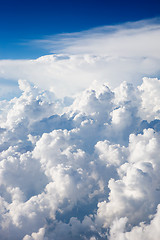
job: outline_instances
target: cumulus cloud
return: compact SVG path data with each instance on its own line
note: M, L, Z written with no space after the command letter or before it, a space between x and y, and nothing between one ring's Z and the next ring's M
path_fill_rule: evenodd
M29 43L30 44L44 48L47 48L51 55L41 57L34 60L0 60L0 79L17 81L17 79L25 79L32 82L43 89L49 89L56 93L58 97L72 96L89 87L93 80L103 83L103 82L107 82L111 88L114 88L124 81L126 81L134 84L135 86L141 84L141 78L145 76L154 77L160 77L160 49L159 45L160 39L160 31L159 18L147 20L113 26L106 26L77 33L63 34L48 37L40 40L36 40Z
M43 91L24 80L19 80L19 87L21 91L21 95L10 100L0 101L1 110L0 121L0 221L0 239L5 240L13 239L34 240L54 240L88 239L92 240L99 239L115 240L120 239L151 239L158 240L160 235L158 224L159 219L160 179L159 173L160 163L159 145L160 141L159 96L160 80L153 78L143 78L142 84L136 87L130 83L124 82L112 90L107 85L94 82L88 89L76 96L71 106L66 106L63 100L57 99L53 93L48 91Z

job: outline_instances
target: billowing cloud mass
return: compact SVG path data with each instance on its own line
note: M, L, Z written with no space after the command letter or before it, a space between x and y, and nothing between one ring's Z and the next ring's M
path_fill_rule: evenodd
M106 81L112 90L120 85L124 81L132 83L136 86L142 83L141 79L144 77L160 77L160 21L159 17L154 19L146 20L112 26L106 26L88 30L77 33L63 34L52 36L39 40L35 40L28 43L33 46L47 49L46 51L50 54L36 59L24 60L0 60L0 88L3 81L12 81L17 82L17 79L25 79L35 84L43 89L52 90L59 97L72 96L89 87L91 83L95 80L103 84ZM4 92L0 92L1 96Z
M112 240L156 240L160 239L159 223L160 219L160 154L159 150L160 142L160 81L156 78L149 78L145 77L138 88L131 83L123 82L113 90L105 83L94 82L85 90L73 99L57 99L53 92L43 91L24 80L19 80L19 87L21 91L21 95L10 100L0 101L0 219L0 240L53 240L87 240L105 239Z

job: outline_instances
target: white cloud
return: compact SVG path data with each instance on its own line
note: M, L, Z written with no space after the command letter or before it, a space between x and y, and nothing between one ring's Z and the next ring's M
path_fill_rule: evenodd
M40 228L38 232L36 234L34 231L34 234L33 232L31 236L27 235L22 239L24 240L48 240L48 238L44 237L45 231L45 229L44 228Z
M48 49L57 54L42 57L35 60L0 60L0 78L6 79L11 79L16 82L18 78L25 79L32 82L38 86L47 89L52 89L58 97L72 96L89 86L94 79L102 83L107 81L112 88L117 86L124 81L131 82L136 85L141 83L141 78L145 76L150 77L160 77L160 49L159 45L160 39L160 30L159 19L152 19L136 22L123 24L115 26L106 26L78 33L68 34L63 34L32 42L29 44L34 44Z
M21 240L39 239L48 240L53 239L57 240L86 239L144 239L150 240L154 231L154 240L159 240L159 229L157 225L159 218L160 180L159 171L160 165L159 158L160 134L158 124L160 125L158 93L160 80L144 78L142 83L138 88L125 82L112 91L105 85L94 82L92 86L79 95L69 107L64 107L64 103L47 91L42 91L25 81L19 81L19 86L22 92L21 97L0 102L1 107L0 130L1 139L0 144L0 239L4 240ZM60 114L58 108L62 109Z
M160 86L159 80L157 78L153 79L145 78L143 80L143 84L139 87L139 91L140 90L142 94L141 93L142 103L142 108L144 112L145 118L145 119L150 121L155 118L159 119L159 117L160 111L159 113L160 100L159 96ZM144 118L144 116L141 117Z
M160 28L159 23L159 18L154 18L154 19L138 21L136 22L130 22L122 24L110 26L105 26L91 29L87 31L79 32L75 33L61 34L54 36L47 37L46 39L32 41L32 43L39 44L43 47L49 49L53 52L58 51L59 53L76 54L93 54L102 56L117 57L143 57L151 56L154 57L159 57L157 50L157 45L159 41L159 32ZM154 46L150 43L155 43ZM88 58L88 61L93 60Z
M39 240L104 239L117 240L148 239L159 240L159 234L160 178L159 174L160 162L159 146L160 142L160 103L159 99L160 85L160 80L153 77L159 77L160 50L159 46L160 38L159 18L132 23L128 23L116 26L106 26L79 33L58 35L41 41L37 39L34 43L43 45L51 50L56 49L57 54L44 56L35 60L0 60L0 74L1 98L6 96L9 85L15 87L18 79L27 79L18 81L21 95L11 99L0 101L0 239L5 240ZM59 97L70 96L72 98L57 99L55 95ZM43 91L33 85L33 83L46 90ZM3 93L4 85L7 90ZM86 87L88 88L81 92Z
M127 232L125 232L125 226L127 222L127 218L123 218L114 221L112 226L111 229L111 237L108 239L113 240L120 240L118 239L127 240L135 240L133 239L142 240L158 240L160 237L159 223L160 219L159 209L159 205L158 205L156 214L153 216L152 217L150 225L143 222L138 226L133 227L133 228L131 231Z
M118 218L119 219L124 217L128 218L130 224L136 224L142 221L149 221L149 216L154 213L155 213L157 205L159 202L159 183L160 181L158 172L159 166L159 143L160 139L159 137L159 133L155 133L153 129L144 130L144 135L130 135L130 140L128 148L128 158L125 163L120 166L118 170L119 178L118 180L110 179L108 185L110 189L109 197L108 198L108 202L104 201L98 204L97 221L102 221L105 227L110 226L114 219ZM125 153L123 157L126 157Z

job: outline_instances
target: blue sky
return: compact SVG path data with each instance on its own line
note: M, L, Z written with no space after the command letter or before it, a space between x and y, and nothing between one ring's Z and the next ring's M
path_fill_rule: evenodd
M51 0L25 0L21 1L17 0L0 0L0 23L1 27L0 36L0 59L19 59L36 58L42 55L48 54L47 50L31 44L30 41L37 39L42 39L47 36L64 33L69 33L83 31L92 28L107 25L112 25L130 21L135 21L143 19L151 18L160 16L160 4L159 0L145 1L125 1L89 0L73 0L65 1L61 0L57 1Z

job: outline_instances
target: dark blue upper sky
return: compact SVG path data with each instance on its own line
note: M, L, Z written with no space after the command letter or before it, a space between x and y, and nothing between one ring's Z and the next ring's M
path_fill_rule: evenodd
M128 21L133 21L160 16L160 0L151 0L127 1L123 0L119 1L111 0L58 0L0 0L0 59L4 59L11 58L9 59L24 58L35 58L47 53L46 50L35 48L35 46L26 45L27 40L40 39L47 35L51 35L60 33L75 32L89 29L95 27L106 25L121 23Z

